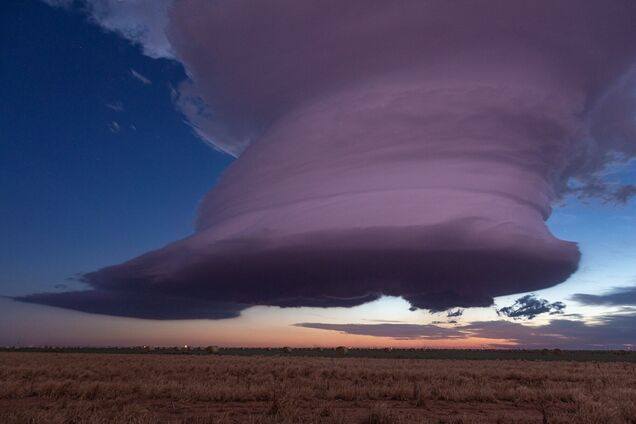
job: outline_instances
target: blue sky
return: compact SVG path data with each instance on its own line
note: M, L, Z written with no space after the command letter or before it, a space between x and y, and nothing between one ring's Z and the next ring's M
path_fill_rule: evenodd
M0 123L0 295L17 296L40 292L63 291L81 287L73 276L115 264L191 234L198 204L234 158L211 148L199 138L174 106L174 88L187 77L178 61L150 58L128 41L93 24L78 10L51 7L37 0L5 0L0 6L0 95L3 101ZM161 323L101 316L0 300L0 319L5 322L14 320L18 327L0 326L0 344L66 343L71 344L133 344L130 328L148 333L151 342L167 344L189 341L169 334L191 332L190 340L203 343L213 336L227 344L266 344L265 340L248 336L258 329L281 333L277 341L304 344L339 343L355 345L431 343L446 346L443 339L394 340L389 333L379 341L376 336L356 335L340 328L334 334L293 325L310 322L345 324L382 321L406 324L429 324L446 316L423 311L409 312L407 303L393 297L351 309L284 309L256 306L234 320ZM578 241L583 256L579 271L562 284L535 294L540 298L567 303L566 314L580 314L577 320L590 321L620 312L632 314L631 305L582 305L571 299L575 293L602 294L619 287L636 286L636 201L623 205L567 199L564 205L556 206L548 226L560 239ZM467 309L461 319L466 323L499 319L494 308ZM634 162L617 175L625 183L636 181ZM512 305L521 293L496 299L498 307ZM526 325L547 325L556 316L542 315ZM103 339L90 334L91 328L108 334Z
M47 290L58 284L73 285L66 279L80 272L85 272L118 262L191 233L197 203L231 161L231 157L218 153L200 141L174 109L170 88L184 78L183 68L174 61L150 59L126 41L93 25L80 13L50 7L38 1L11 0L2 4L2 53L5 58L0 66L0 75L5 82L0 89L5 103L0 121L0 174L2 203L9 206L0 209L0 230L3 235L0 250L1 282L5 296ZM132 75L133 70L153 82L147 85Z

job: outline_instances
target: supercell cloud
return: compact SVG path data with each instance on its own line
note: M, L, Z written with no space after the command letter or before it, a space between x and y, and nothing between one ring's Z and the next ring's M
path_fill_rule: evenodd
M190 79L181 86L177 103L198 133L218 149L239 157L201 204L194 235L124 263L88 274L83 278L95 292L39 294L21 300L93 312L158 318L157 307L176 297L181 314L170 309L169 318L230 317L248 305L309 306L353 306L385 295L402 296L416 307L434 310L491 305L495 296L538 290L563 282L577 269L580 254L575 243L556 239L545 226L553 202L568 194L628 197L630 190L603 180L600 171L611 161L625 161L636 155L633 63L636 55L636 3L632 0L487 0L402 0L316 0L228 1L181 0L173 3L166 17L167 49L186 66ZM132 307L111 306L131 298ZM196 299L190 312L187 299Z

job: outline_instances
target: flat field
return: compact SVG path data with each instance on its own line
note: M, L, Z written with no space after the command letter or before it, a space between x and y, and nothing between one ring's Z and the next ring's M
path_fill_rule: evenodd
M292 423L359 423L374 424L407 423L636 423L636 364L628 362L495 360L396 359L278 355L263 356L64 353L0 352L0 423Z

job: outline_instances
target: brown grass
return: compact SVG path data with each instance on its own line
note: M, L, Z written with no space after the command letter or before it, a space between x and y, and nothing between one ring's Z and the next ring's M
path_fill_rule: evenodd
M636 423L636 365L628 363L428 360L338 358L191 356L30 353L0 353L0 423L214 423L357 423L378 424L401 423Z

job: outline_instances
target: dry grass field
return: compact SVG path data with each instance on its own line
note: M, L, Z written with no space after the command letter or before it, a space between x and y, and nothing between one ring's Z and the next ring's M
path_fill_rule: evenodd
M554 362L511 360L440 360L339 358L280 356L155 355L2 352L0 356L0 423L194 423L356 423L377 424L400 423L636 423L636 364L625 362Z

